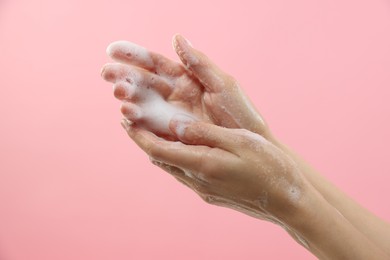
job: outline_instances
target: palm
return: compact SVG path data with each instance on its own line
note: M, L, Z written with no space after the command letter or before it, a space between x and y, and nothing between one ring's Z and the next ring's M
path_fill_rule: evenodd
M182 74L177 76L173 79L174 83L171 93L167 96L166 101L172 105L180 107L193 114L194 116L203 121L216 123L213 120L215 117L208 108L204 102L204 95L210 95L205 90L203 86L187 71L184 69Z
M210 122L217 125L229 128L241 128L251 130L261 133L267 128L265 124L251 105L240 90L238 86L229 89L221 83L214 87L212 91L208 90L197 78L193 76L191 72L178 63L173 62L172 66L178 66L182 67L182 71L173 78L174 86L166 99L167 102L180 107L190 112L203 121ZM259 130L255 129L254 125L258 127Z

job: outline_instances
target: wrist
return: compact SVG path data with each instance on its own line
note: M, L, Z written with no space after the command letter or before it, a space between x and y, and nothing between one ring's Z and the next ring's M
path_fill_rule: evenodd
M311 228L312 222L316 222L318 217L318 213L325 208L330 206L327 202L317 190L306 180L303 189L302 187L301 195L300 199L294 203L293 211L291 210L285 211L283 216L281 216L287 225L294 230L301 233L305 233L307 231Z
M308 189L296 211L292 218L285 218L288 231L294 235L297 240L309 250L319 257L325 257L328 259L387 259L384 252L358 230L334 207L326 201L323 197L314 187Z
M319 196L321 196L315 188L304 178L296 192L300 195L292 197L293 196L287 196L287 198L281 207L277 210L275 210L273 215L287 226L292 229L299 231L307 227L308 221L312 220L313 216L316 212L316 208L319 206L318 201L320 200Z

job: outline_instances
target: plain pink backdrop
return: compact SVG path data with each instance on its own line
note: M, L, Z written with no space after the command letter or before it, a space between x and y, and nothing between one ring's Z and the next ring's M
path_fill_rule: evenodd
M129 0L91 1L69 0L0 0L0 235L0 260L28 260L185 259L315 259L293 241L281 228L228 209L207 205L194 193L149 163L148 159L131 141L120 126L119 102L113 98L111 85L100 79L100 67L109 60L105 54L106 45L115 40L130 40L177 59L171 47L171 36L179 31L224 69L236 77L278 136L297 151L320 171L359 202L383 218L390 220L389 186L390 178L389 152L390 140L390 2L386 0L325 0L221 1Z

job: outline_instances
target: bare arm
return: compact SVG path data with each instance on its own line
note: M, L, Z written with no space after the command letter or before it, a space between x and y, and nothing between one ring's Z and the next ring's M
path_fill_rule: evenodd
M390 224L384 221L363 207L352 199L330 182L314 169L290 148L273 138L272 142L292 157L297 163L302 172L306 178L321 194L330 204L334 207L358 230L374 243L378 245L381 248L390 256Z
M389 259L382 250L359 231L317 192L309 182L304 178L294 162L278 148L260 136L243 130L227 129L208 124L197 122L191 122L177 118L172 125L181 142L172 142L162 139L147 131L128 124L124 120L123 125L129 135L150 157L158 165L165 165L164 169L196 192L208 203L231 208L261 219L268 220L283 227L298 242L320 259Z
M298 165L303 174L307 179L329 203L334 207L358 230L374 243L384 250L390 257L390 229L390 225L370 212L348 196L327 180L307 163L291 149L275 138L263 119L258 115L253 115L253 111L257 111L254 107L246 108L250 103L242 92L241 97L240 94L236 94L237 103L233 105L241 104L242 110L247 110L246 114L241 111L236 112L237 116L244 114L247 115L248 120L241 121L240 128L245 128L262 135L289 155ZM202 82L211 82L209 75L220 75L222 74L208 58L202 53L187 45L184 49L190 54L180 55L183 62L188 65L192 72L200 78ZM192 66L190 62L186 61L186 57L191 55L195 56L199 60L203 67L199 68L199 65ZM210 70L206 73L203 71ZM238 84L234 82L232 84ZM229 78L228 74L226 77Z

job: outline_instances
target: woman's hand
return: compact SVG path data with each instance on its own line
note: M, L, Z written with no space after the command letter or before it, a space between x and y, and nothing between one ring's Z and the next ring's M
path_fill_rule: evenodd
M291 150L272 136L268 127L245 96L234 79L223 72L203 54L194 48L181 36L175 36L174 47L184 65L170 60L156 53L152 53L141 47L130 43L118 42L110 45L107 53L120 64L106 64L102 70L102 77L114 83L114 95L123 102L122 113L135 124L130 126L128 120L122 122L129 135L150 157L152 162L173 175L180 181L194 190L208 203L229 207L259 218L268 220L283 226L297 242L303 245L320 258L333 259L387 259L382 250L390 253L387 241L388 235L388 225L350 199L323 178ZM243 128L251 131L221 128L216 125L232 128ZM182 142L171 142L164 139L177 140ZM182 113L181 117L174 116Z
M170 128L180 142L174 142L165 140L148 131L129 124L124 119L123 124L129 135L150 157L152 162L167 171L196 192L208 203L232 208L261 219L266 219L281 225L293 219L308 189L307 183L293 161L278 148L261 136L242 129L229 129L202 122L194 121L186 116L176 115L170 123Z
M202 122L196 122L191 118L179 115L172 118L169 127L181 142L174 142L163 139L146 130L130 124L125 118L122 123L128 134L150 157L152 162L166 170L195 191L208 203L228 207L258 218L267 220L282 226L295 240L321 259L389 259L381 249L361 233L317 192L305 179L293 161L281 150L261 136L242 129L229 129Z
M168 139L174 138L171 132L167 131L170 118L177 112L172 107L181 109L181 113L187 112L199 120L230 128L244 128L267 137L270 133L264 121L242 91L234 78L220 70L207 56L195 49L180 35L176 35L173 40L173 45L183 64L170 60L159 54L151 52L140 46L127 42L114 42L107 49L109 56L120 63L110 63L105 65L102 70L102 77L106 80L114 83L114 95L123 102L121 111L128 119L149 130ZM144 105L150 103L150 96L157 96L166 103L160 102L164 108L145 112ZM164 121L158 126L147 124L157 118ZM174 112L161 115L161 110ZM145 91L152 94L145 94Z
M292 151L273 137L264 121L241 91L236 81L230 76L224 73L203 54L195 49L182 36L175 36L174 47L184 65L170 60L156 53L151 53L142 47L130 43L118 42L110 45L107 53L121 64L108 64L101 69L103 78L114 83L114 95L123 102L122 113L135 124L131 126L127 120L122 122L129 135L150 157L153 163L175 176L178 180L191 188L209 203L232 208L252 216L279 224L288 231L296 241L304 246L321 259L388 259L382 251L389 252L387 240L388 234L388 225L350 199L318 174ZM242 128L250 130L232 129L226 128ZM165 139L180 141L172 142Z

